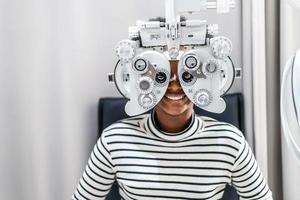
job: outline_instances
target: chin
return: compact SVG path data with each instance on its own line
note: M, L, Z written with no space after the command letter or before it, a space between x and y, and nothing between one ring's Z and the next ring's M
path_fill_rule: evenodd
M156 108L162 111L166 114L170 116L174 116L174 117L186 114L190 112L192 112L193 108L193 104L189 101L182 105L176 105L176 103L172 104L165 101L161 101Z
M164 111L165 112L171 115L179 115L188 111L188 107L185 105L183 106L170 106L162 107L162 108Z

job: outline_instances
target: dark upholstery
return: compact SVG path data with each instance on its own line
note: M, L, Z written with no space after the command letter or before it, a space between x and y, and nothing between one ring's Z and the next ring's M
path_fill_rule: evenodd
M221 121L227 122L232 124L239 128L242 131L244 131L243 103L243 99L240 93L230 94L225 96L224 98L227 104L226 110L221 114L216 114L210 113L196 107L194 109L197 114L211 117ZM121 119L128 117L125 112L124 108L126 101L124 98L101 98L99 101L98 113L98 117L99 137L102 132L102 130L114 122ZM239 199L234 189L228 185L226 188L223 198L223 200L237 200ZM120 198L118 191L117 183L115 183L112 188L107 198L109 200L119 200Z

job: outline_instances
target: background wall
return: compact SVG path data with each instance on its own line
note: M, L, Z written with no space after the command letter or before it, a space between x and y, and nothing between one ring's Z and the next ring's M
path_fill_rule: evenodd
M38 199L69 199L76 187L92 147L97 138L97 102L99 97L118 95L114 85L107 82L106 74L112 71L117 60L114 54L115 46L119 40L127 38L127 27L135 24L136 20L164 15L164 3L160 0L128 0L124 1L114 0L105 1L101 0L0 0L0 161L0 199L12 200L19 199L33 200ZM229 14L216 16L214 10L200 15L212 23L220 23L220 33L232 39L234 46L232 59L237 67L242 67L241 1L237 1L237 8ZM241 80L234 85L232 92L242 90Z

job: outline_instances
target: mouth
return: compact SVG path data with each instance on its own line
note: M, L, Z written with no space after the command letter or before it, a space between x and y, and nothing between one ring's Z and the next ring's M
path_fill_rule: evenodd
M185 94L166 94L164 97L168 99L168 100L177 101L183 100L186 96Z

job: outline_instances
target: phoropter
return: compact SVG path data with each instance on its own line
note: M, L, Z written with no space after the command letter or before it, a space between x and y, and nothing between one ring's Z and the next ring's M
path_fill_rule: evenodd
M209 24L204 20L188 20L179 18L182 12L198 12L207 9L217 8L217 12L229 12L230 8L235 6L235 2L227 0L218 0L213 2L204 0L178 0L176 8L174 0L165 0L165 6L166 12L165 21L137 21L136 26L129 28L129 38L118 43L116 52L119 59L115 68L114 74L109 76L115 83L120 93L128 99L125 109L126 113L131 116L143 113L153 108L164 96L170 80L170 65L169 60L179 60L178 65L178 77L183 90L188 98L197 106L210 112L219 113L224 112L226 105L222 97L231 87L235 77L234 66L229 56L232 51L232 43L227 37L221 36L217 36L218 32L218 25L214 24ZM198 10L185 8L192 1L199 3ZM179 8L176 15L177 7Z

